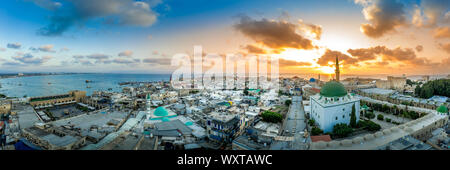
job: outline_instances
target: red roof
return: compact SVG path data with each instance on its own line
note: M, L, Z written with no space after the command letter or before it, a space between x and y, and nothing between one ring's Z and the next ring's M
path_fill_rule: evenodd
M331 141L331 139L330 135L321 135L319 136L311 136L311 141L314 142L323 141L327 142Z
M317 93L320 93L320 89L315 88L311 88L311 90Z

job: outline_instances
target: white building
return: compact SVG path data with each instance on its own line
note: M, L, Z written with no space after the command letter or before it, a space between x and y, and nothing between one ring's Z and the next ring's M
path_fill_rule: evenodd
M311 111L310 115L315 121L324 132L332 132L334 125L341 123L350 124L350 120L353 104L355 107L356 122L359 120L360 106L360 99L352 94L348 94L344 87L341 83L334 81L330 81L324 85L321 89L320 93L310 97L310 103Z

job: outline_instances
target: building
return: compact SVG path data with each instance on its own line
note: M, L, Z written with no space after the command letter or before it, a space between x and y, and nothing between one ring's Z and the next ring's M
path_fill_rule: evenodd
M48 106L51 105L68 103L81 102L86 96L86 91L71 91L67 94L64 94L51 96L35 97L33 97L29 99L30 105L32 105L34 107Z
M241 117L238 115L227 114L227 113L212 112L208 117L206 123L206 130L207 136L211 141L220 142L231 142L233 137L235 133L239 132L242 121Z
M378 147L377 150L430 150L434 149L429 145L413 137L408 135L408 136L403 137L396 140L388 143L385 145Z
M310 97L310 102L311 110L310 115L324 132L331 132L335 124L342 123L349 124L353 106L355 109L356 120L359 121L360 105L360 99L353 94L348 94L344 87L341 83L334 81L327 82L321 89L320 93Z
M387 101L390 96L396 92L394 90L378 88L370 88L368 89L362 89L358 91L360 95L372 98L374 99Z
M11 112L12 106L12 101L0 101L0 115L6 114L5 115L12 113Z
M44 149L51 150L70 150L77 149L84 145L85 143L85 137L74 136L70 135L56 133L35 127L31 127L23 130L23 134L22 134L26 139L34 144L35 144Z
M406 77L397 77L389 76L388 75L387 80L377 80L376 83L376 87L379 88L388 89L403 90L405 88L406 84Z

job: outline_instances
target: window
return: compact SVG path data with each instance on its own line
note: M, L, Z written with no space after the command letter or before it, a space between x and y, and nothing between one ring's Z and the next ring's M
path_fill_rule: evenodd
M338 120L338 119L337 115L335 119Z
M342 115L343 118L345 118L345 115Z

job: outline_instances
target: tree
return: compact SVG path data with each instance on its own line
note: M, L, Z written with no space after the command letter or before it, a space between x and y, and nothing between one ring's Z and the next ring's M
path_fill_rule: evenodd
M351 127L356 127L357 123L356 125L356 115L355 111L356 113L355 109L356 111L355 106L353 103L351 115L350 122Z
M286 106L290 106L292 103L292 101L290 100L286 100L285 103Z
M261 114L263 121L275 123L281 122L283 118L284 117L280 114L275 112L270 111L266 111Z
M247 97L249 93L248 90L249 90L246 86L243 92Z
M333 128L333 135L336 137L343 138L341 137L346 137L353 132L353 129L346 124L342 123L338 123L340 124L336 124Z
M423 98L429 98L433 96L434 95L438 95L450 97L450 79L439 79L437 80L430 81L420 86L416 86L415 91L416 96Z

